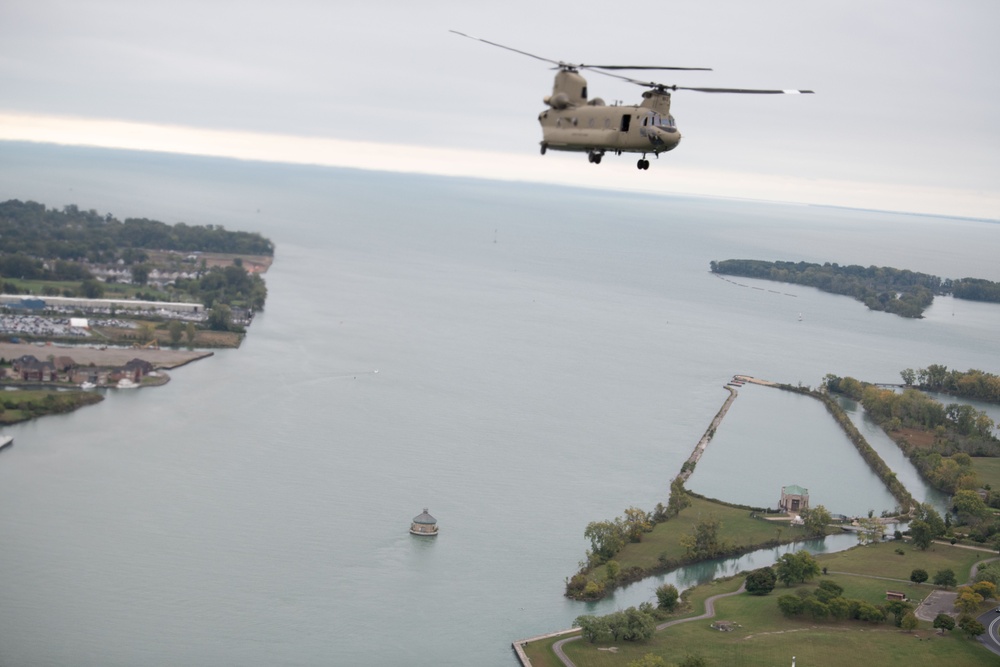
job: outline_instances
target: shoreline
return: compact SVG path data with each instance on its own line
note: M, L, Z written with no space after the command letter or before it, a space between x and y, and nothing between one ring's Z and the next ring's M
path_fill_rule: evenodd
M93 364L97 366L120 366L133 359L138 358L151 363L155 368L171 370L215 354L211 350L195 350L155 349L115 347L98 348L84 345L78 346L68 346L45 344L0 342L0 357L8 361L29 354L43 359L49 355L62 356L69 356L78 364L82 366Z
M725 387L730 393L689 456L676 477L685 482L690 476L739 392L733 386L741 386L744 382L801 393L816 398L822 402L865 461L880 478L897 500L902 500L893 487L886 483L885 476L875 469L878 463L888 471L888 467L859 433L851 433L841 419L838 419L829 401L812 391L807 391L787 385L746 375L736 374ZM533 667L523 648L530 643L577 632L580 628L571 628L511 642L511 646L522 667ZM690 563L678 564L675 570L701 561L694 561ZM909 492L897 481L904 494L909 496ZM726 505L733 505L713 499L706 499ZM567 638L559 642L560 644L574 638ZM658 573L649 573L645 579ZM799 540L789 540L793 543ZM911 495L908 499L913 502ZM866 448L871 451L865 453ZM869 457L873 454L875 459Z

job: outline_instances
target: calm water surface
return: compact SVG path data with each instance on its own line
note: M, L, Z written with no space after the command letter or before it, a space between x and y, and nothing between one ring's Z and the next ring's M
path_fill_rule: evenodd
M585 524L666 500L668 485L726 397L722 386L735 372L815 386L827 372L895 382L901 369L934 363L995 371L1000 308L964 303L915 321L870 312L848 299L788 285L776 293L732 285L707 273L710 260L737 257L889 265L951 277L970 275L1000 281L1000 224L809 207L590 192L548 187L37 146L0 143L0 197L77 205L116 215L260 231L277 243L267 306L243 346L175 371L167 387L109 395L99 406L11 428L17 444L0 456L0 663L15 665L386 665L513 665L510 641L567 627L576 616L651 599L656 580L642 582L595 606L563 599L563 582L583 557ZM881 508L887 502L812 402L757 388L742 393L692 481L696 490L719 484L731 499L771 505L784 483L808 486L839 510ZM432 542L410 537L407 525L425 506L439 519L442 534ZM726 453L749 455L736 473L710 463Z

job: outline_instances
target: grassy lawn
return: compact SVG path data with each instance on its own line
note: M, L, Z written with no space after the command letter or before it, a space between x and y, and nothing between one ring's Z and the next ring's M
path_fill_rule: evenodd
M11 424L49 414L69 412L85 405L89 405L101 401L103 397L99 394L80 391L19 390L14 392L3 392L0 396L0 425Z
M973 468L979 477L980 484L988 484L993 489L1000 489L1000 458L988 457L972 457Z
M42 295L47 288L59 295L63 294L64 290L69 290L74 293L79 289L81 281L31 280L12 278L4 278L4 282L12 283L22 292L28 292L32 294L24 297ZM169 294L150 286L129 285L116 283L101 283L104 290L104 298L133 298L138 291L147 294L155 294L161 299L168 299Z
M940 637L923 621L915 632L903 633L889 622L875 625L854 621L814 621L805 617L786 619L777 608L777 597L801 588L812 589L825 577L844 587L844 596L883 605L886 590L899 590L918 601L934 589L928 585L918 586L907 581L914 568L925 568L932 576L938 569L952 568L960 582L966 580L973 563L992 554L938 544L925 551L890 542L817 557L822 567L853 574L831 574L799 587L787 588L779 584L769 596L757 597L745 594L717 601L717 619L735 621L740 627L733 632L723 633L710 629L711 620L696 621L659 631L649 642L633 645L622 641L615 653L599 650L611 646L577 641L566 645L566 652L579 667L622 667L650 652L674 663L688 654L702 655L711 666L755 666L790 664L794 655L798 664L819 667L855 667L860 657L868 664L908 667L939 662L954 667L996 665L996 657L974 640L966 639L958 630ZM690 592L692 606L686 615L702 614L705 597L737 589L741 578L701 585ZM888 581L872 577L885 577L905 581ZM904 555L895 554L895 548L903 548Z
M907 543L902 545L897 542L887 542L852 549L843 552L821 555L818 559L822 567L826 567L831 571L836 571L899 579L908 581L911 571L918 568L926 570L932 578L937 571L944 569L953 569L959 584L967 582L972 565L977 561L997 555L989 552L967 549L957 546L934 544L923 552ZM900 582L884 582L886 587L891 589ZM902 556L895 553L895 548L902 548L904 552Z
M698 521L711 515L718 517L721 523L719 535L721 541L739 546L752 546L776 539L787 541L795 539L805 539L809 536L802 527L794 527L785 522L773 522L751 518L750 511L716 503L695 497L691 497L692 504L670 520L656 525L651 532L643 535L642 542L629 544L614 558L624 570L635 565L646 570L658 566L661 553L672 560L685 558L686 551L679 541L681 537L692 533ZM605 568L601 565L591 573L591 577L602 582L605 578Z

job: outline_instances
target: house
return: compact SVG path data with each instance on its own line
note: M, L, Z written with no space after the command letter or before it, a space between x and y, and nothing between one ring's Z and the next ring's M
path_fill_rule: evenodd
M54 364L49 361L41 361L32 355L24 355L12 361L12 367L14 376L26 382L50 382L56 380L56 370Z
M902 592L892 591L886 591L886 601L906 601L906 594Z
M126 377L136 383L140 383L142 378L150 374L154 369L153 365L149 362L138 358L133 358L124 365L121 370L121 376Z
M52 361L55 369L58 373L66 373L76 366L75 362L71 357L63 355L54 357Z
M782 486L781 497L779 503L779 510L791 514L799 514L809 508L809 490L796 485Z

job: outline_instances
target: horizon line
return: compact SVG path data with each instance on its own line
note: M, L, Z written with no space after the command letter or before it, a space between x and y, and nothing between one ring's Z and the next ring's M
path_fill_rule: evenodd
M1000 197L975 191L881 183L871 183L696 168L679 169L668 163L658 165L654 174L668 174L666 179L638 181L634 168L626 162L612 162L597 169L572 155L529 155L516 153L370 142L324 137L216 129L121 120L0 112L0 140L233 159L258 162L351 168L360 170L433 175L543 184L656 195L678 195L832 207L955 218L999 223ZM394 155L391 161L384 160L386 153Z

